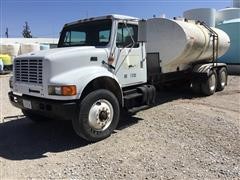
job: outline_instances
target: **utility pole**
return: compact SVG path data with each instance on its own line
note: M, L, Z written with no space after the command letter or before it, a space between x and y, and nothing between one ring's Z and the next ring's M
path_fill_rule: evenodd
M9 36L8 29L7 27L6 30L5 35L7 39Z

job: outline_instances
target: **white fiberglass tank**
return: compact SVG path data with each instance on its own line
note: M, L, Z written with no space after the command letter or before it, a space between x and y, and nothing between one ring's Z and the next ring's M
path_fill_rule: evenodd
M233 0L233 7L240 8L240 0Z
M224 22L222 21L226 21L234 19L240 18L240 8L225 8L227 9L222 9L217 11L216 18L216 25L219 25L217 24Z
M50 45L48 44L40 44L40 50L49 50L50 49Z
M198 61L212 61L212 54L213 46L209 31L203 26L199 24L195 24L194 22L187 22L175 20L171 20L162 18L155 18L147 20L146 33L146 38L147 42L146 45L146 49L147 53L159 53L160 58L161 62L160 64L163 73L174 72L178 70L185 70L189 68L192 63L196 63ZM224 55L228 49L230 45L230 40L228 36L224 31L215 28L211 28L219 35L218 57Z
M206 23L207 25L211 27L215 27L216 10L217 9L209 8L198 8L196 9L192 9L188 10L183 13L183 17L190 20L195 20L199 21L203 22L202 21Z
M40 51L40 44L36 43L29 43L27 44L23 43L22 45L21 43L20 50L20 54L24 54L33 52Z
M19 53L19 51L20 45L16 43L2 43L4 44L0 44L0 54L7 54L12 57L16 57Z

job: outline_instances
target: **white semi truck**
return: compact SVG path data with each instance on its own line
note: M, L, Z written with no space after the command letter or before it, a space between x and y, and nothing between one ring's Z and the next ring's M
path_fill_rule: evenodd
M58 48L36 52L15 57L13 76L10 80L10 88L9 97L12 104L21 109L24 115L35 121L42 121L47 118L71 120L76 134L89 141L99 141L111 135L118 123L121 110L154 104L156 91L156 87L175 82L189 82L193 90L206 95L211 95L224 89L227 84L227 73L226 64L218 63L216 59L224 54L228 49L230 41L226 33L218 29L210 28L199 22L184 20L157 18L142 20L132 17L120 15L110 15L100 17L85 19L66 24L61 31Z

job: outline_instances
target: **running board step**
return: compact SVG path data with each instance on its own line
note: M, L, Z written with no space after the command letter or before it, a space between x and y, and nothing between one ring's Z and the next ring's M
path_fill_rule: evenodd
M144 94L140 93L136 93L138 92L135 93L126 95L125 97L124 95L124 99L127 100L134 99L142 96Z
M137 89L131 89L127 90L124 90L123 92L124 96L130 95L133 94L138 93Z

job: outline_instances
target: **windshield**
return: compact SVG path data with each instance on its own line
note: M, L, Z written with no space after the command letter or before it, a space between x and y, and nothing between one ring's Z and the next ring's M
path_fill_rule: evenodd
M108 19L106 20L99 20L87 22L85 22L64 27L63 31L62 31L58 47L62 47L81 46L105 46L109 43L110 39L111 33L112 20Z

